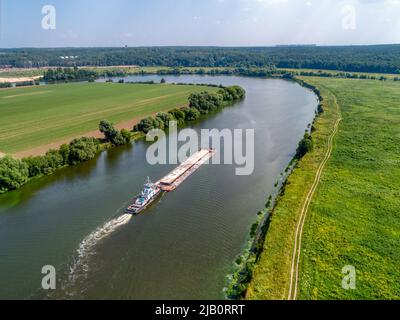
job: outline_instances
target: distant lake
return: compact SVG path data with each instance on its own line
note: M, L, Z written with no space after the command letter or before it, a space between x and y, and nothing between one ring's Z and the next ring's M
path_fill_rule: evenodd
M248 94L245 100L190 126L197 131L204 129L255 129L255 172L249 176L235 176L235 165L204 165L184 182L177 190L164 196L141 215L132 217L129 221L117 220L129 200L140 192L147 176L156 181L173 169L176 165L150 166L146 160L147 143L142 142L104 152L96 159L78 166L64 169L51 176L33 181L19 190L0 196L0 298L115 299L222 299L227 274L231 271L232 263L243 247L257 212L263 208L277 181L295 153L297 145L308 125L312 121L318 102L314 94L295 83L282 80L224 76L126 76L125 81L159 81L164 77L167 82L206 83L243 86ZM41 270L44 265L54 265L57 271L58 289L49 295L41 290Z

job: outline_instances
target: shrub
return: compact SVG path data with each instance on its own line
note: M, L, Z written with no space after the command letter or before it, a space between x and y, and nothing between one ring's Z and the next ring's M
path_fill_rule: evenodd
M170 113L158 113L156 117L158 120L162 122L165 128L167 128L169 127L169 123L170 121L174 121L176 120L174 116Z
M115 129L112 123L108 121L104 120L100 122L99 127L100 132L104 134L107 141L111 143L112 145L117 146L122 145L127 143L126 139L124 138L119 130Z
M126 129L122 129L121 132L121 134L124 140L125 144L128 144L131 140L132 136L130 132Z
M296 153L296 158L300 159L305 156L304 155L313 150L313 143L312 136L308 133L306 133L303 138L299 143Z
M63 164L65 165L69 163L69 159L70 149L68 144L64 144L60 146L60 150L59 150L61 157L62 155L63 160Z
M71 165L75 165L80 163L94 158L100 149L100 144L98 140L94 138L83 137L83 138L76 139L71 142L69 146L69 156L68 163Z
M47 166L44 170L43 174L49 174L53 172L64 165L64 161L63 157L59 151L57 150L49 150L44 157L46 162L47 162Z
M0 193L2 193L19 188L28 181L29 172L27 164L22 161L14 159L8 156L0 159Z
M164 125L163 121L159 118L158 117L154 118L152 117L148 117L146 118L141 120L133 129L135 131L141 131L147 134L150 130L155 129L164 129Z
M193 108L195 108L200 111L201 114L206 114L211 111L214 110L222 105L223 97L223 96L219 94L204 92L200 92L202 93L191 94L189 98L189 106Z
M188 121L192 121L197 120L200 116L201 115L199 111L195 108L191 108L185 107L181 109L185 114L185 120Z

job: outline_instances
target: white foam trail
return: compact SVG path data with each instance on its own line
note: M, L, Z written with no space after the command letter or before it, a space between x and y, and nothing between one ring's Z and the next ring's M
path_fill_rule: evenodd
M73 264L70 266L69 281L74 282L77 276L77 272L79 268L85 274L89 269L87 258L95 253L94 248L97 243L111 234L117 229L123 225L127 224L131 219L132 215L128 214L124 214L110 221L105 223L103 226L98 228L84 239L80 244L77 250L77 255L74 260Z

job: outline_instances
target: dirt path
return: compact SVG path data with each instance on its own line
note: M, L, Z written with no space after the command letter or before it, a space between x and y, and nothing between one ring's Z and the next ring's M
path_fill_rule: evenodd
M328 146L326 154L317 171L314 181L308 194L303 204L300 214L300 218L297 226L293 251L292 263L291 267L290 276L290 286L288 296L288 300L296 300L297 298L298 291L299 271L299 267L301 252L303 229L307 215L308 209L311 202L314 194L319 184L324 169L327 163L331 156L333 148L333 141L338 131L338 128L342 118L339 105L336 96L334 96L334 104L336 105L337 111L339 116L335 123L333 131L328 139Z
M4 153L0 152L0 159L4 157L6 155Z
M85 137L103 138L103 134L100 131L96 130L68 138L52 143L36 147L31 149L18 152L13 154L14 158L21 159L25 157L43 155L51 149L57 149L63 144L67 144L76 138ZM131 120L120 123L115 126L118 130L125 129L132 130L133 126L137 124L143 117L139 117Z

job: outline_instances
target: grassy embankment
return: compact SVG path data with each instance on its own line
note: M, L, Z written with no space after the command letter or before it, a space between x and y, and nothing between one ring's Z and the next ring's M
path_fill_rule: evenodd
M289 179L285 194L279 199L266 240L264 251L256 268L247 295L247 299L287 299L295 232L298 221L300 209L314 178L316 170L324 155L327 139L338 116L334 101L336 96L342 112L343 119L334 143L334 149L310 206L304 228L300 265L299 299L372 299L383 298L392 299L400 297L400 272L398 265L400 258L400 157L400 84L393 82L382 82L362 80L319 78L303 78L308 82L318 87L325 98L324 105L325 112L316 122L317 130L314 134L315 150L304 158ZM347 265L353 265L357 271L356 290L344 290L341 285L343 277L342 268Z
M98 129L99 121L106 119L115 123L119 123L127 120L138 119L160 112L187 105L188 97L191 93L204 91L215 92L217 88L193 86L160 85L101 83L76 83L0 90L0 151L4 153L13 153L85 134Z

